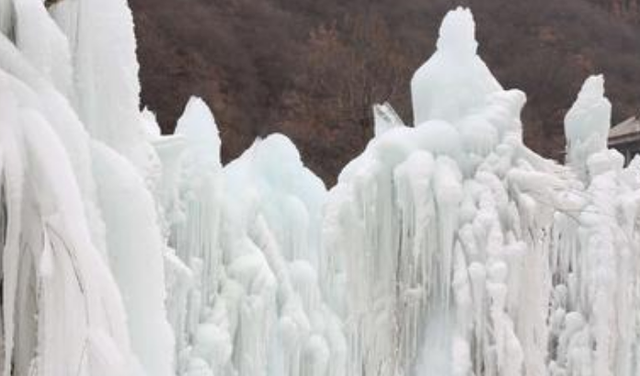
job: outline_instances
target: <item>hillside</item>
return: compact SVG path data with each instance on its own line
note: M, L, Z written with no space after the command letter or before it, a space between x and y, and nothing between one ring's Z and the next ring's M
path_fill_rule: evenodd
M604 73L607 80L607 92L614 104L614 121L633 115L640 106L640 92L629 82L640 82L640 33L635 23L637 8L634 1L586 0L542 0L534 2L518 0L444 1L398 0L394 1L354 0L347 2L336 0L251 0L217 1L189 0L188 4L167 0L131 0L137 27L143 103L156 112L165 133L170 133L189 96L193 94L201 96L212 106L221 129L224 161L236 156L258 137L278 130L290 136L300 148L306 163L330 184L343 165L363 148L371 134L370 103L389 100L405 120L410 122L408 83L414 70L433 50L438 22L446 11L457 4L470 5L476 16L481 54L503 86L523 89L530 98L524 115L526 142L543 155L561 158L563 148L562 119L584 79L591 73Z

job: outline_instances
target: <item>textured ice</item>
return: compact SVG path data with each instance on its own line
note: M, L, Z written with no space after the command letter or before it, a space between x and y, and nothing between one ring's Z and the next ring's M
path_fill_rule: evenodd
M501 87L482 60L476 54L478 44L475 39L475 24L470 10L459 8L446 16L442 23L438 40L436 53L421 67L416 71L411 82L411 89L413 105L414 123L419 125L428 120L440 120L453 121L458 120L470 111L483 106L491 93L501 91Z
M519 115L525 98L519 91L503 91L477 55L470 12L461 8L448 14L443 24L436 54L413 76L412 91L416 128L390 129L371 141L364 153L345 168L336 187L331 191L325 221L325 250L339 265L326 281L337 292L349 345L348 374L387 375L632 375L638 372L638 328L633 315L638 306L638 264L633 255L638 251L638 202L640 194L619 152L605 149L611 107L604 95L601 76L588 79L566 121L570 170L536 156L522 144Z
M74 107L75 93L85 93L79 80L72 80L73 74L87 68L78 56L82 51L71 48L67 36L39 1L12 1L13 12L9 19L11 32L0 36L0 61L3 114L2 160L12 162L3 164L3 208L7 209L3 222L6 233L3 243L3 375L173 375L173 335L166 319L163 251L165 247L156 213L156 204L147 181L152 173L134 167L131 161L103 144L109 140L90 135ZM97 92L95 101L113 106L112 113L129 112L139 117L137 99L129 103L124 99L107 99L107 94ZM112 27L129 40L133 57L133 30L115 22ZM120 72L104 68L100 77L116 80L125 79ZM150 144L139 138L129 142L152 151ZM108 40L111 31L97 28L91 31ZM93 49L108 48L114 43L96 43ZM56 14L82 18L60 8ZM133 58L128 66L136 66Z
M68 144L76 147L73 151L90 160L86 135L78 128L64 99L31 66L5 36L0 35L0 117L0 145L2 165L2 240L3 248L2 321L3 357L1 361L3 375L135 375L139 364L130 349L121 296L104 259L92 242L87 211L92 207L88 202L94 198L89 187L86 166L81 163L72 164ZM78 138L61 142L72 134ZM71 120L61 127L64 118Z
M0 0L0 235L2 276L0 369L4 376L163 376L401 376L521 376L636 376L640 370L640 257L640 157L624 166L623 156L605 145L612 112L601 75L588 78L565 120L568 164L563 166L540 157L523 145L520 113L527 99L522 91L503 89L478 55L472 12L459 7L444 18L435 54L417 71L411 83L415 125L405 124L388 103L374 106L374 136L363 153L344 167L335 186L327 191L321 180L305 167L293 142L279 133L258 140L238 158L224 167L220 161L220 140L214 115L200 98L190 99L173 135L162 136L152 113L139 110L137 68L131 13L125 1L63 0L47 8L38 0Z
M611 104L604 94L604 79L601 75L591 77L586 80L575 102L565 117L565 133L567 140L567 162L580 174L586 173L586 163L590 155L606 149L609 130L611 123Z

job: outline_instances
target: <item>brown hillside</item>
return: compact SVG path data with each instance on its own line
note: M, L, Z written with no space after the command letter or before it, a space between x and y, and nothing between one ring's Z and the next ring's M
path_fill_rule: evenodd
M563 148L562 119L584 79L591 73L605 73L608 93L614 104L614 118L619 120L635 113L640 106L640 31L637 25L638 9L636 0L473 0L463 1L429 0L181 0L131 0L139 43L143 103L156 112L164 132L171 132L190 94L202 96L214 110L223 137L223 158L227 160L239 154L257 137L279 130L290 136L300 148L306 163L328 182L332 182L343 165L362 150L371 133L370 104L388 99L406 120L410 122L409 81L413 72L433 51L439 23L445 12L458 4L470 5L475 14L481 46L480 53L504 86L523 89L530 98L524 114L526 142L546 156L559 156Z

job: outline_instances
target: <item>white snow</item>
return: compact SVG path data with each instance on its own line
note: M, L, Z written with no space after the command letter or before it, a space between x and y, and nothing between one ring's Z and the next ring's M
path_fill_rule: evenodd
M215 118L202 99L190 99L173 135L161 136L152 112L139 112L137 69L132 19L126 1L65 0L47 8L38 0L0 0L0 234L2 278L0 367L3 375L252 376L472 376L636 376L640 369L640 157L624 167L623 156L605 146L612 113L601 75L588 78L565 120L568 164L563 166L540 157L523 145L520 113L527 99L522 91L503 89L478 55L474 21L469 9L457 8L444 18L435 54L416 72L411 84L415 125L405 124L388 103L374 106L375 135L363 153L344 167L337 184L328 192L321 180L305 167L294 144L278 133L256 141L244 154L224 167L220 160L221 143Z

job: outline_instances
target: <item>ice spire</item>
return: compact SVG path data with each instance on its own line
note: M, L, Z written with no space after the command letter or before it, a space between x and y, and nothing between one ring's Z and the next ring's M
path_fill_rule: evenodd
M179 120L176 129L176 133L185 136L197 153L199 159L205 159L210 163L220 165L220 149L221 143L218 128L210 109L201 98L192 97L186 105L183 115Z
M470 9L460 7L448 13L442 23L436 53L421 67L415 73L411 83L412 99L414 111L414 121L417 126L425 121L435 119L451 121L457 120L486 101L488 94L502 90L501 86L493 76L485 64L476 53L478 44L475 39L475 24Z
M565 134L567 141L567 156L568 162L578 169L583 169L585 165L579 166L592 154L606 149L608 133L610 127L612 106L610 102L605 96L604 79L602 75L590 76L584 83L575 102L565 117Z
M437 42L437 49L442 52L456 54L461 57L471 58L476 55L478 44L475 38L475 23L471 11L466 8L458 7L457 9L448 13L442 22L439 33L439 38Z

